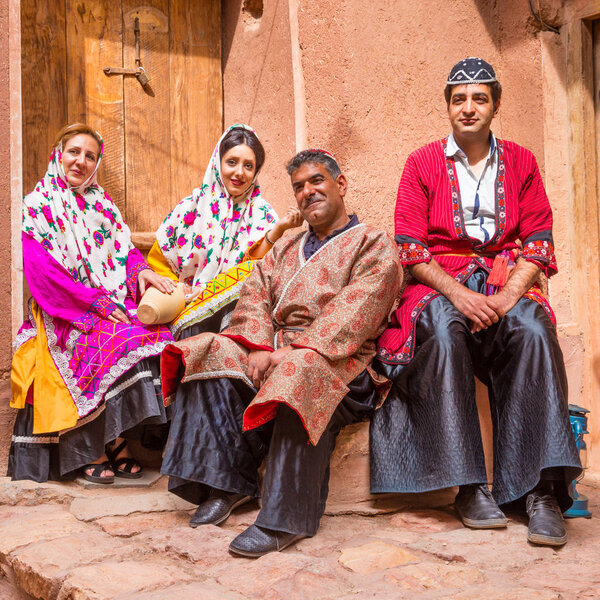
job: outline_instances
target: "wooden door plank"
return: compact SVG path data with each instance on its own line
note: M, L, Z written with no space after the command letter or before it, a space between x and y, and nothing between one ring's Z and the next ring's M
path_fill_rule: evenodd
M170 0L170 10L171 144L171 165L172 205L192 192L193 188L200 186L212 150L222 131L221 15L221 3L217 0Z
M599 212L596 170L597 166L594 100L594 43L591 24L580 20L576 20L564 26L562 31L567 49L567 94L569 109L569 156L571 175L571 190L569 212L569 240L572 251L570 256L571 270L571 282L574 292L571 296L574 315L584 334L584 362L582 404L597 414L600 409L598 390L597 368L600 360L600 323L596 317L597 300L600 293L600 267L597 261L589 258L598 256L599 248L598 234ZM591 472L600 472L600 454L594 449L600 446L600 427L592 426L588 445L591 450L589 457Z
M22 134L23 160L22 164L23 192L27 193L33 190L38 180L45 174L53 142L57 133L67 122L67 104L65 79L66 67L65 12L65 0L21 0L21 50Z
M106 76L103 71L104 66L122 67L122 12L120 0L66 0L67 79L68 118L70 122L77 121L86 122L100 132L105 142L105 152L99 175L100 182L123 212L125 208L124 131L123 122L123 81L121 76Z
M126 194L127 200L126 204L127 220L132 232L154 232L170 210L171 206L169 79L169 11L168 0L123 0L124 42L124 67L133 68L135 64L135 49L134 18L140 18L140 54L142 65L150 78L149 86L144 90L135 77L126 77L124 81Z

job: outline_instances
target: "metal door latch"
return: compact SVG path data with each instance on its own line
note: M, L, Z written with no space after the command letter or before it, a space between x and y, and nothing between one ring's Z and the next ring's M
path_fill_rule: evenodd
M135 59L136 68L108 67L103 67L103 72L108 76L114 75L135 76L143 88L149 83L149 78L145 70L141 65L140 50L140 34L139 19L137 16L134 21L135 47L136 56Z

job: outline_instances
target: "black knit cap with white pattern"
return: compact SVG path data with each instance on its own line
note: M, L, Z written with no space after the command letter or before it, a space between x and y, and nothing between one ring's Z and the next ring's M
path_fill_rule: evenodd
M497 81L496 75L492 66L481 58L473 57L469 57L458 62L451 70L447 81L447 85L454 85L480 83L491 83Z

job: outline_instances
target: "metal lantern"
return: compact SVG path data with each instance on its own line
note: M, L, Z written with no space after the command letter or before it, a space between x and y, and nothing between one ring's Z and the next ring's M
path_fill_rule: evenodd
M572 506L563 515L570 518L579 517L591 518L591 513L588 507L588 499L585 495L578 493L576 485L583 478L585 470L587 466L587 446L583 436L589 433L587 430L587 415L590 411L577 405L569 404L569 417L578 452L583 468L582 472L577 479L571 483L574 500Z

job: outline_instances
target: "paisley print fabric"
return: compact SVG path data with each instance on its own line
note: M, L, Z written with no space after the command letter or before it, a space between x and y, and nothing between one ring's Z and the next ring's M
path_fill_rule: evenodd
M127 294L126 278L127 274L126 264L129 251L133 248L129 229L123 220L119 210L110 197L96 182L96 174L102 158L103 145L94 171L88 180L77 188L71 187L66 179L62 165L62 143L52 153L46 174L23 200L23 232L35 240L61 265L70 273L74 281L99 290L122 308Z
M167 346L162 356L161 368L165 398L172 401L180 379L179 364L185 365L182 381L223 377L239 378L252 385L246 374L249 352L256 349L271 350L288 345L294 348L276 368L260 389L244 413L244 430L253 429L273 418L280 403L285 403L298 413L312 443L316 445L338 405L348 391L347 385L368 367L375 352L377 336L384 330L389 311L396 299L401 281L397 251L389 236L368 226L356 225L327 242L308 260L304 259L303 246L308 233L302 233L276 243L272 251L254 267L243 288L229 327L221 334L206 333ZM384 393L386 381L370 372Z
M181 200L160 226L156 234L159 247L174 273L178 274L182 280L194 287L196 295L200 294L214 277L239 263L247 250L270 230L277 219L276 211L261 197L260 189L256 179L247 192L238 198L231 197L221 181L221 160L219 148L224 137L232 128L242 128L252 131L247 125L234 125L225 132L215 147L201 187L194 189L192 195Z

